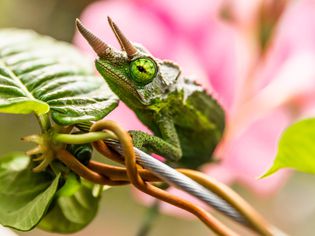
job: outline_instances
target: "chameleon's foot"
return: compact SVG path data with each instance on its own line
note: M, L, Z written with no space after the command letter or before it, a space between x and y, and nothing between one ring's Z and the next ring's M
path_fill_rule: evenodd
M140 131L131 130L127 132L132 136L133 145L143 151L149 154L154 153L164 157L169 160L174 162L178 161L181 157L182 156L182 152L179 146L167 142L161 138L156 136L153 136L144 132Z
M152 153L149 149L144 146L145 142L145 140L142 135L138 135L139 133L139 131L129 130L128 132L132 139L134 147L135 147L141 150L142 151L147 153L150 154Z
M49 144L50 144L49 139L42 135L29 135L31 136L24 137L20 140L28 142L36 143L37 145L36 147L32 149L27 151L26 154L27 155L32 158L33 162L40 162L34 169L33 167L33 172L40 172L46 169L53 160L54 158L54 153Z

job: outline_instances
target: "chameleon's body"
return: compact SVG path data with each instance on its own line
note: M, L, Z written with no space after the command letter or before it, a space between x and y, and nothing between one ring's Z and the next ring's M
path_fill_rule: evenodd
M174 91L171 93L164 99L156 101L156 103L142 109L136 109L134 110L140 120L153 131L154 135L159 137L167 141L175 146L178 146L178 139L182 154L180 163L191 168L195 168L204 163L209 161L213 151L220 139L224 127L224 123L222 120L222 111L217 109L217 103L203 91L198 90L186 92L185 87L191 87L190 84L185 83L182 89ZM164 132L161 132L163 125L170 127L164 129ZM179 159L180 155L174 157Z
M146 151L156 153L163 156L170 161L178 161L179 165L195 168L210 160L214 149L220 140L224 129L224 112L214 99L203 90L200 86L188 79L182 76L180 68L172 62L159 60L155 58L146 50L142 46L131 44L120 31L114 23L109 19L109 22L124 51L118 51L104 43L97 38L88 31L78 22L78 27L80 31L89 42L100 57L96 60L96 65L97 69L104 78L114 93L129 107L134 111L143 124L149 127L155 135L153 136L140 131L130 131L134 141L134 145Z

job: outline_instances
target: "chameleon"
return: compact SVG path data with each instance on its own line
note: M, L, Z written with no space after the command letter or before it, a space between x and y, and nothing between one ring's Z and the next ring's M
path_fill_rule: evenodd
M139 44L131 42L122 32L109 16L108 22L120 45L122 50L116 49L103 41L90 31L77 18L76 23L77 28L98 56L95 60L95 64L98 71L105 80L111 89L136 115L140 121L152 131L153 135L140 131L133 130L129 131L133 141L134 146L149 153L154 153L164 157L169 164L179 167L187 167L196 169L203 164L212 160L215 148L222 138L225 125L225 114L219 103L198 84L182 74L180 67L172 61L155 58L146 48Z

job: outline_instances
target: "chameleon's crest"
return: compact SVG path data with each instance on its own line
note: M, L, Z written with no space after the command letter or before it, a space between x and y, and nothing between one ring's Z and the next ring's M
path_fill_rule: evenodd
M104 42L96 36L93 34L86 28L83 25L78 18L77 20L76 18L76 25L78 29L80 32L88 42L93 49L97 54L100 57L106 53L106 50L109 46Z
M137 50L132 44L121 31L118 27L112 20L109 16L108 18L108 21L114 33L122 48L127 54L129 58L132 58L137 52Z

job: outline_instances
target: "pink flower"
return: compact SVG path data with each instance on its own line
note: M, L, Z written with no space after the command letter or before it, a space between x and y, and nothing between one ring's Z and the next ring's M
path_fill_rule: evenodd
M314 1L308 0L302 0L297 3L293 2L285 12L276 30L270 46L262 57L259 50L259 43L253 35L255 23L246 25L247 19L258 20L257 14L261 0L254 4L246 5L249 1L210 1L206 0L192 1L185 0L179 1L155 0L151 1L139 0L114 0L110 1L99 1L90 5L80 17L84 24L104 40L118 47L117 43L112 32L106 24L106 16L110 15L131 40L142 44L152 52L154 56L173 60L182 66L184 73L191 75L221 102L227 113L227 127L224 140L218 149L217 154L222 160L219 165L210 164L203 167L203 171L210 174L227 183L240 183L261 194L268 194L273 192L283 184L287 174L282 172L264 180L257 180L258 176L262 174L272 162L277 150L277 140L285 127L305 111L309 98L314 91L315 57L315 12ZM148 131L137 119L133 113L122 104L107 118L116 120L127 129L139 129ZM223 8L230 6L235 12L237 23L222 19L221 14ZM90 48L81 36L77 33L74 40L77 45L84 50L91 53ZM245 9L249 9L248 19L240 14ZM292 116L292 104L296 104L297 113ZM308 96L302 96L307 90Z
M279 22L270 46L251 72L250 77L243 89L237 91L246 94L244 99L236 102L234 109L230 114L231 121L226 140L222 148L223 162L218 168L213 170L212 166L205 167L205 171L211 174L219 172L218 177L223 176L222 172L228 174L231 183L236 181L245 184L255 191L261 194L271 193L282 185L285 173L281 172L267 179L256 181L254 179L270 166L276 154L277 142L283 129L291 122L302 116L310 115L312 110L314 115L315 63L315 31L310 29L315 29L315 1L303 0L301 1L293 2L287 8Z

